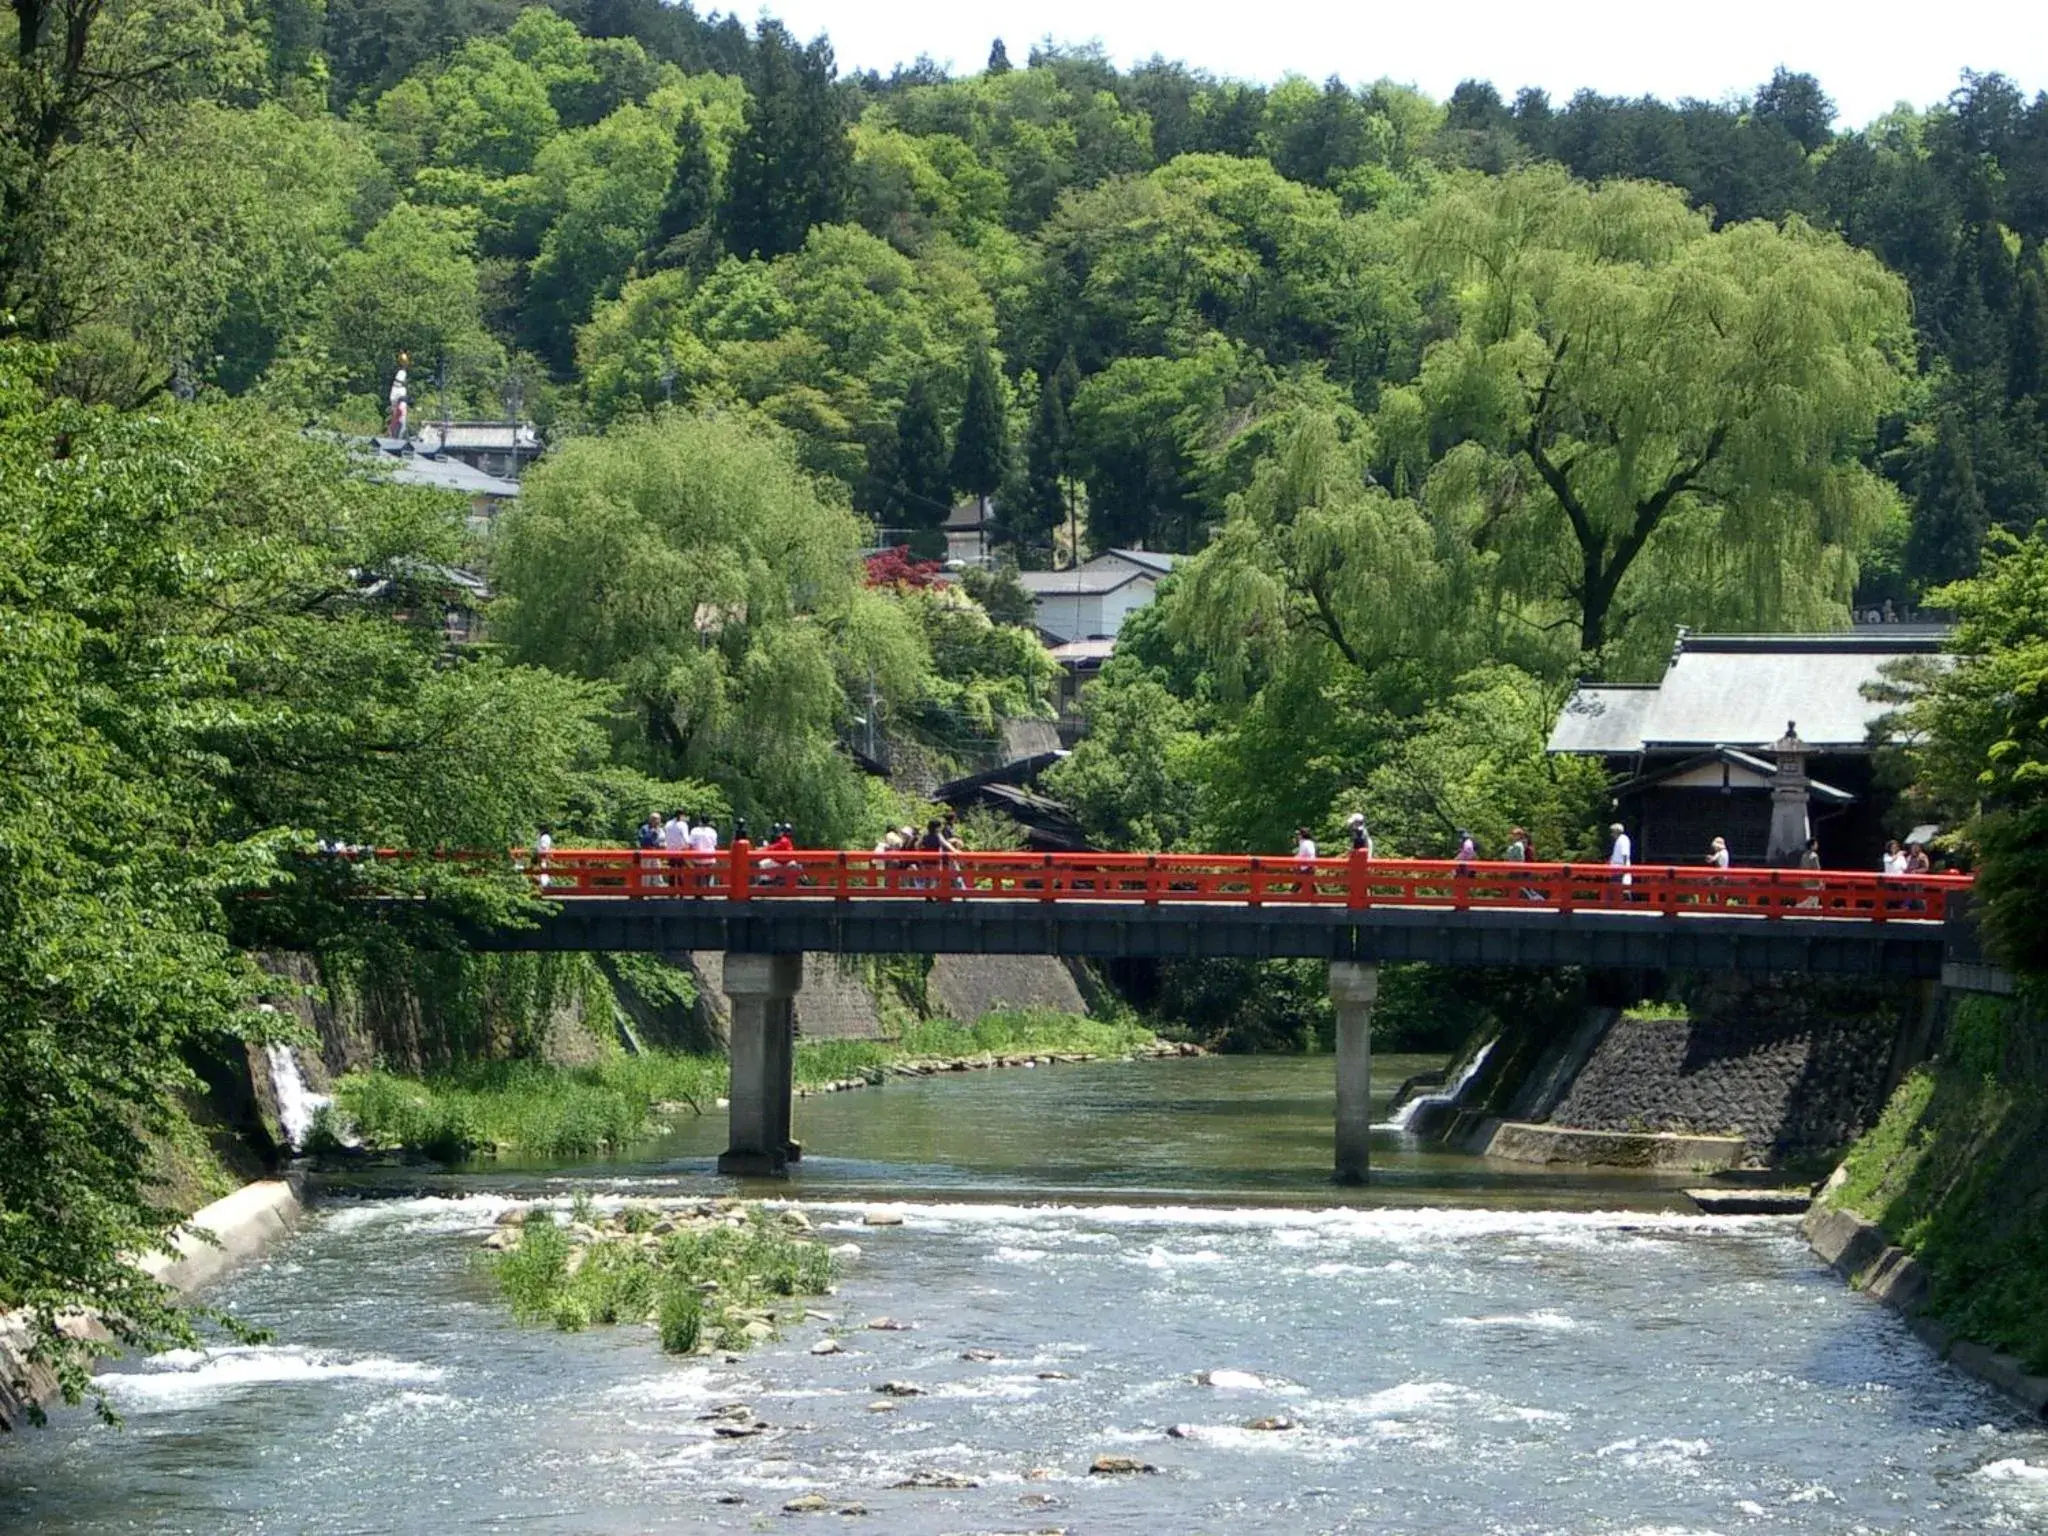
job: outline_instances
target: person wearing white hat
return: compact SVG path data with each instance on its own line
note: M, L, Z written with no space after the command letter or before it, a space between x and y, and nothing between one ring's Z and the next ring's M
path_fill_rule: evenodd
M1363 813L1353 812L1348 819L1347 827L1351 850L1355 853L1362 852L1369 860L1373 855L1373 844Z

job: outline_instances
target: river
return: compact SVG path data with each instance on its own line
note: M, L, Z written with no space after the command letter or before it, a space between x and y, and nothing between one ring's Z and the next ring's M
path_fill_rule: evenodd
M78 1411L0 1448L0 1531L15 1532L626 1532L828 1527L881 1532L1352 1532L1519 1536L1693 1536L1697 1533L1967 1533L2048 1530L2048 1436L1996 1396L1934 1360L1890 1314L1850 1292L1812 1260L1789 1220L1688 1216L1668 1180L1524 1173L1414 1149L1388 1133L1367 1191L1329 1187L1330 1062L1228 1058L982 1073L803 1101L798 1125L810 1148L789 1193L853 1256L820 1312L843 1331L844 1353L812 1356L818 1321L735 1362L665 1359L643 1328L564 1334L510 1324L476 1263L477 1241L511 1202L730 1188L709 1171L722 1126L696 1121L616 1164L400 1175L402 1190L329 1199L265 1262L232 1276L209 1298L274 1331L274 1342L131 1364L106 1378L127 1424L110 1431ZM701 1414L743 1400L775 1428L753 1439L718 1439ZM784 1501L814 1491L865 1515L781 1515ZM1100 1453L1138 1457L1155 1473L1091 1477L1088 1464ZM895 1488L931 1472L978 1487ZM924 1395L878 1399L883 1380L919 1385ZM1414 1063L1380 1062L1382 1093ZM902 1215L900 1227L864 1224L877 1207Z

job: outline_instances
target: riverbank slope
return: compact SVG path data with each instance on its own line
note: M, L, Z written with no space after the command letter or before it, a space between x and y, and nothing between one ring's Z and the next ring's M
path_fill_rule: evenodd
M1871 1271L1879 1253L1830 1261L1857 1269L1871 1289L1920 1322L1922 1332L1953 1358L1963 1344L2006 1355L2026 1374L2048 1376L2048 1026L2037 1012L1998 998L1970 998L1957 1003L1939 1058L1911 1073L1894 1093L1877 1125L1856 1143L1820 1202L1816 1224L1832 1211L1865 1220L1915 1265L1911 1280L1879 1283Z

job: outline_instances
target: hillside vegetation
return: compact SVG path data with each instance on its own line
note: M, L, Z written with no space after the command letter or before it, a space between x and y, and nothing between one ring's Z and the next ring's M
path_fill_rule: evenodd
M621 839L652 810L794 823L803 843L862 845L925 810L916 788L986 758L1008 722L1051 717L1056 672L1014 583L947 583L877 545L932 552L958 499L992 497L1007 555L1026 568L1135 543L1192 556L1132 623L1087 706L1090 736L1050 781L1106 846L1272 849L1365 808L1388 853L1443 852L1465 827L1491 849L1519 822L1542 857L1586 850L1606 786L1540 748L1573 677L1650 675L1679 623L1733 629L1837 627L1855 605L1976 604L1983 656L1928 692L1918 793L1983 856L1994 942L2038 970L2043 562L2031 525L2048 510L2048 100L1973 74L1946 101L1840 126L1818 80L1782 71L1744 98L1713 104L1460 87L1443 103L1392 82L1241 82L1054 45L958 78L927 65L842 79L827 41L643 0L524 7L504 0L15 0L0 21L0 1078L0 1309L25 1308L73 1396L89 1389L89 1354L55 1325L85 1307L139 1348L190 1340L194 1321L130 1265L178 1220L148 1158L200 1062L291 1033L254 954L311 949L327 970L456 997L422 1058L475 1068L531 1056L541 972L460 957L449 918L517 920L532 897L506 872L433 860L337 860L322 843L433 849ZM362 453L403 366L414 414L531 418L549 449L486 537L462 500L389 484ZM1241 969L1167 977L1163 993L1248 1045L1308 1036L1308 976ZM862 770L884 743L928 772L899 784ZM481 604L481 640L450 641L449 611Z

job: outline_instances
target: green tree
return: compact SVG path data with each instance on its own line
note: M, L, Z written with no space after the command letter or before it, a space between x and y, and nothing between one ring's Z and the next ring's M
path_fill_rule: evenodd
M1073 463L1088 488L1088 535L1095 548L1131 545L1186 550L1194 546L1204 507L1199 459L1213 428L1245 385L1254 365L1238 349L1213 335L1184 357L1124 357L1080 383L1071 405Z
M246 410L167 407L126 415L51 398L43 384L51 357L0 344L0 556L10 574L0 611L11 654L0 678L0 999L0 1308L25 1312L33 1341L72 1401L91 1391L89 1363L108 1346L71 1337L59 1325L81 1309L98 1315L119 1345L147 1350L192 1343L201 1315L181 1309L133 1260L166 1244L182 1221L158 1186L147 1139L171 1126L178 1091L197 1085L191 1062L274 1033L277 1018L255 1006L260 979L243 945L359 940L383 920L346 895L383 892L448 898L454 912L503 920L526 901L510 874L427 860L365 865L357 875L305 857L316 834L415 847L502 847L561 815L603 741L596 692L570 681L447 654L432 573L458 549L461 507L374 481L334 448Z
M929 544L951 509L948 457L938 407L923 375L913 379L895 420L892 503L903 526L926 531Z
M1079 382L1070 356L1040 383L1026 444L1026 476L1022 497L1005 508L1004 532L1029 547L1050 550L1057 529L1070 517L1071 499L1068 479L1071 449L1071 431L1068 415L1069 390Z
M757 30L744 129L733 149L720 225L727 245L738 253L771 257L799 249L812 226L838 222L848 202L852 151L843 109L834 81L835 69L830 45L822 36L800 48L780 23L764 19Z
M1893 492L1862 460L1911 360L1905 290L1875 260L1796 220L1712 228L1671 190L1621 182L1592 189L1546 167L1494 179L1465 178L1421 215L1411 237L1417 272L1457 293L1458 334L1430 348L1419 385L1382 406L1380 430L1394 480L1467 505L1474 546L1495 558L1503 590L1535 607L1534 622L1569 616L1588 654L1622 641L1640 665L1662 651L1674 623L1803 627L1842 615L1856 576L1856 558L1891 506ZM1429 467L1431 444L1459 444Z
M1991 951L2030 976L2048 975L2048 770L2048 524L2021 539L2000 531L1989 540L1982 574L1930 593L1930 601L1955 614L1954 665L1920 675L1918 695L1905 711L1919 787L1960 826L1977 853L1976 909Z
M985 516L989 497L1001 487L1008 471L1010 449L1006 394L1003 381L987 348L976 348L970 357L964 401L955 437L949 471L952 490L977 497Z
M332 372L333 383L344 392L381 398L402 351L415 359L414 390L440 366L459 380L494 373L503 366L503 348L483 328L480 282L472 234L457 217L401 201L365 236L361 246L339 258L311 327L310 347Z
M561 445L526 476L518 506L502 517L492 569L508 601L498 631L520 657L621 690L619 729L628 758L663 778L695 777L717 784L755 825L786 818L823 846L869 833L870 787L834 741L851 716L849 683L891 709L919 696L929 671L929 651L916 627L889 596L862 588L857 573L863 526L849 510L824 496L781 434L729 414L715 417L670 412Z

